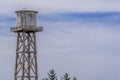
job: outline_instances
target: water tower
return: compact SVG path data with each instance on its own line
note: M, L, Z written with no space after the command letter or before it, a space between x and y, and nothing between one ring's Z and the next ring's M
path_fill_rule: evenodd
M37 60L37 56L36 41L36 32L39 32L43 30L43 28L41 27L37 27L36 25L37 21L36 18L36 14L39 12L32 10L22 9L24 10L19 10L15 12L17 15L17 22L16 27L13 27L9 30L12 32L18 33L17 34L17 39L16 54L15 72L14 73L14 80L38 80L38 75Z

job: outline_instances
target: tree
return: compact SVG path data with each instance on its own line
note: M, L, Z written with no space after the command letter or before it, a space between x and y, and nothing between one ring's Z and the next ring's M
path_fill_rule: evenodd
M77 78L75 77L73 77L73 80L77 80Z
M48 78L42 79L43 80L58 80L56 74L54 70L53 69L49 71L48 74Z
M63 77L63 80L70 80L70 78L68 74L69 73L65 73Z
M69 77L68 73L66 73L63 75L64 76L59 79L58 79L57 75L54 70L55 69L50 70L47 74L49 76L41 80L71 80L70 75ZM75 77L73 77L72 80L77 80L77 78Z

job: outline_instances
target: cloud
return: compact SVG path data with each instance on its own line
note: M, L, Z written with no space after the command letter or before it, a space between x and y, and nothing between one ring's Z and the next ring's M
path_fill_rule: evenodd
M0 9L1 9L0 13L4 15L15 15L12 13L16 10L25 8L38 10L41 14L44 13L64 13L68 12L66 13L71 12L120 12L119 5L120 1L118 0L108 0L110 1L106 0L73 0L75 1L71 0L56 0L52 1L48 0L41 0L29 1L25 0L27 1L23 0L13 0L9 1L5 0L4 1L0 1L0 5L2 6ZM29 4L26 4L27 3Z
M4 1L0 1L0 18L1 16L0 23L0 29L1 27L0 36L0 45L1 43L0 49L1 53L0 60L1 65L0 72L3 72L0 76L2 80L4 80L13 79L15 54L16 38L15 40L16 37L14 33L10 33L9 28L13 26L14 28L15 24L15 18L16 14L14 12L17 10L25 8L37 10L39 11L38 20L38 25L40 25L44 26L44 31L40 33L37 34L38 59L39 67L39 73L40 79L46 76L46 72L51 69L54 68L59 75L61 76L66 72L68 72L71 76L75 76L78 77L78 80L119 80L120 78L119 76L120 74L119 70L120 66L120 57L119 59L120 53L119 49L120 47L120 36L119 38L120 30L119 25L120 4L119 6L120 1L118 0L52 0L54 1L46 0L36 0L32 1L24 0L2 0ZM109 12L113 12L114 13L109 13Z
M112 26L108 25L99 23L74 23L64 22L66 23L60 22L51 23L46 23L49 25L44 26L44 31L38 34L38 46L39 50L38 51L41 56L39 59L39 60L41 64L40 65L42 69L41 73L41 77L46 75L43 72L45 71L46 73L49 69L53 68L57 70L60 76L61 74L65 72L69 72L73 77L74 75L78 76L78 79L85 80L94 80L98 79L98 80L102 79L104 80L109 79L111 80L115 78L117 80L119 80L118 75L120 74L119 71L119 65L120 67L119 60L120 62L119 57L120 56L119 52L120 42L119 44L120 39L119 34L120 34L120 30L119 28L115 28L115 26L111 25Z
M91 23L89 22L96 23L100 23L105 24L103 23L111 25L113 24L116 25L116 23L119 24L120 18L119 20L120 14L119 12L94 12L92 13L64 13L50 14L41 14L43 15L39 14L38 15L38 23L42 21L43 22L49 22L47 21L52 22L61 22L59 21L66 22L80 22L83 23L81 22L85 23L83 22Z
M82 80L107 80L105 79L114 80L112 79L119 80L119 76L120 58L119 59L120 53L119 49L120 45L120 42L119 44L120 38L119 36L120 32L119 23L115 22L120 20L119 19L114 17L119 17L119 12L118 15L114 14L103 14L105 13L99 14L80 14L78 13L76 17L76 14L66 13L68 14L43 14L40 16L38 16L38 25L43 25L44 27L44 31L40 33L37 33L37 41L38 53L39 73L40 79L46 76L46 72L51 69L53 68L59 73L57 74L61 76L66 72L68 72L71 76L75 76ZM3 63L4 60L4 64L3 64L1 70L0 68L0 72L4 73L0 76L4 76L8 70L7 77L3 77L1 78L7 79L12 77L13 69L10 67L14 67L15 51L16 38L14 33L10 33L9 30L10 26L14 26L15 20L13 16L12 18L8 16L8 19L2 16L3 20L0 25L2 30L1 34L2 33L4 34L0 35L0 45L1 43L0 49L2 56L0 56L0 63ZM8 23L7 25L4 23ZM112 25L110 24L113 23Z

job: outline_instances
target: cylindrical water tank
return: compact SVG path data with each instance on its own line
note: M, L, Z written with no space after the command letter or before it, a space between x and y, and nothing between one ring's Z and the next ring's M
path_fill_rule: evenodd
M37 11L22 9L24 10L20 10L16 11L17 17L17 25L16 23L17 27L28 27L26 28L31 27L36 27L37 20L36 19L36 15L38 12Z

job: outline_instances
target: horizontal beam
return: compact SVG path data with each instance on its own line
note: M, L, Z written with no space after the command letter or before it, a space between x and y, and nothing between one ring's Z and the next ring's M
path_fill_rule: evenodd
M18 78L27 77L25 78L34 77L38 77L36 76L15 76L14 77Z
M35 51L18 51L15 53L35 53Z

